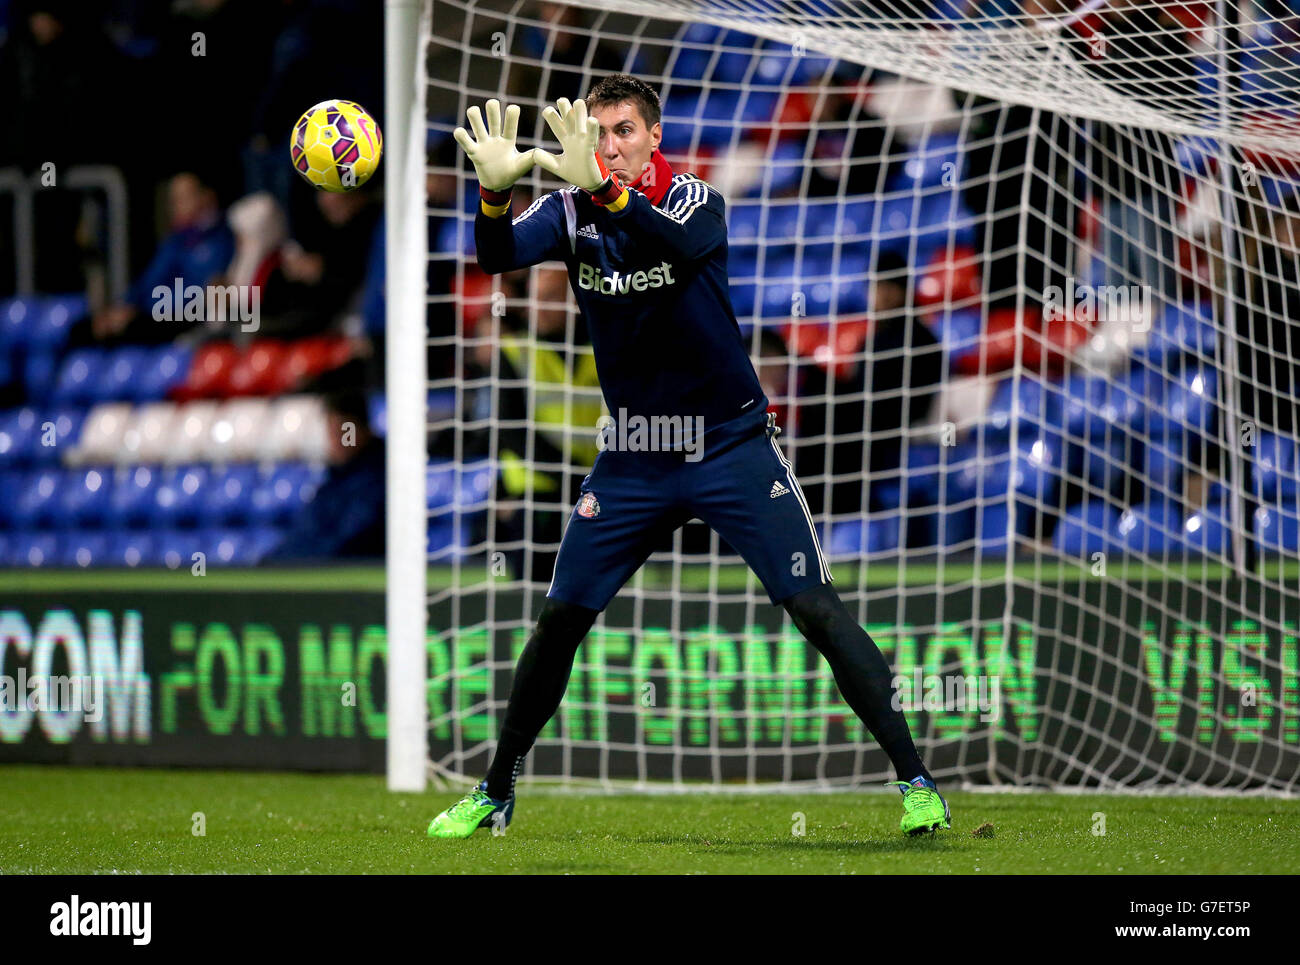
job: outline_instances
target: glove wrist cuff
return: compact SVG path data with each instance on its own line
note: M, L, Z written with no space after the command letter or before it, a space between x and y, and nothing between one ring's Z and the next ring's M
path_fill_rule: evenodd
M594 202L603 206L612 207L616 209L623 206L617 203L625 196L626 190L615 175L610 174L602 184L590 192Z
M490 217L498 217L510 209L512 190L512 186L501 190L495 190L487 188L480 184L479 190L481 202L481 210Z

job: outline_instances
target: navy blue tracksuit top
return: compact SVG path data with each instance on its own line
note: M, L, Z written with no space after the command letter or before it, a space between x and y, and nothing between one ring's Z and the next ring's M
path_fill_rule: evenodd
M746 350L729 297L725 203L717 190L691 173L676 174L658 206L634 187L624 208L616 212L594 202L586 192L571 186L542 196L516 218L486 216L480 208L474 227L479 265L492 275L552 260L563 261L590 334L602 392L611 416L682 416L690 427L702 416L706 448L712 449L755 432L765 423L768 404Z

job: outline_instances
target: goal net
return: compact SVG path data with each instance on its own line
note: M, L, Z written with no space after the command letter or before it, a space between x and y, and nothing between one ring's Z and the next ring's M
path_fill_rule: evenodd
M1300 477L1296 413L1300 403L1300 9L1288 2L1168 3L1041 0L606 0L589 6L499 0L426 0L421 68L428 114L428 395L406 401L427 408L428 742L431 774L476 780L487 770L517 662L544 599L560 540L595 454L603 407L585 319L576 313L562 262L493 277L478 270L472 235L478 185L450 136L469 107L493 97L521 106L520 147L557 149L540 112L558 97L576 98L607 73L630 72L660 91L666 160L709 181L727 200L731 303L811 508L838 592L887 657L921 754L939 781L1047 788L1296 790L1300 766ZM674 533L617 595L582 646L561 709L542 733L520 779L642 789L858 787L893 778L887 758L837 692L830 669L731 548L697 519ZM559 185L539 167L515 188L514 215Z

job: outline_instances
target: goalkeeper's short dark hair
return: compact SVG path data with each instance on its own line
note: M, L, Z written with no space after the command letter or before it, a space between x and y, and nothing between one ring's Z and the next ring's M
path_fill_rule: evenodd
M654 89L644 82L628 74L613 74L605 77L592 86L585 100L589 111L603 107L626 102L635 103L647 127L651 128L661 120L661 106L658 94Z

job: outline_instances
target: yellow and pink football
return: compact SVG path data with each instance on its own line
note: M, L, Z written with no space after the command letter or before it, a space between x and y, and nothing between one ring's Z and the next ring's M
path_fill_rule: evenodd
M317 189L333 192L350 191L366 183L377 169L382 152L382 134L372 116L357 103L343 100L327 100L315 105L305 112L293 128L290 141L291 161L300 175Z

